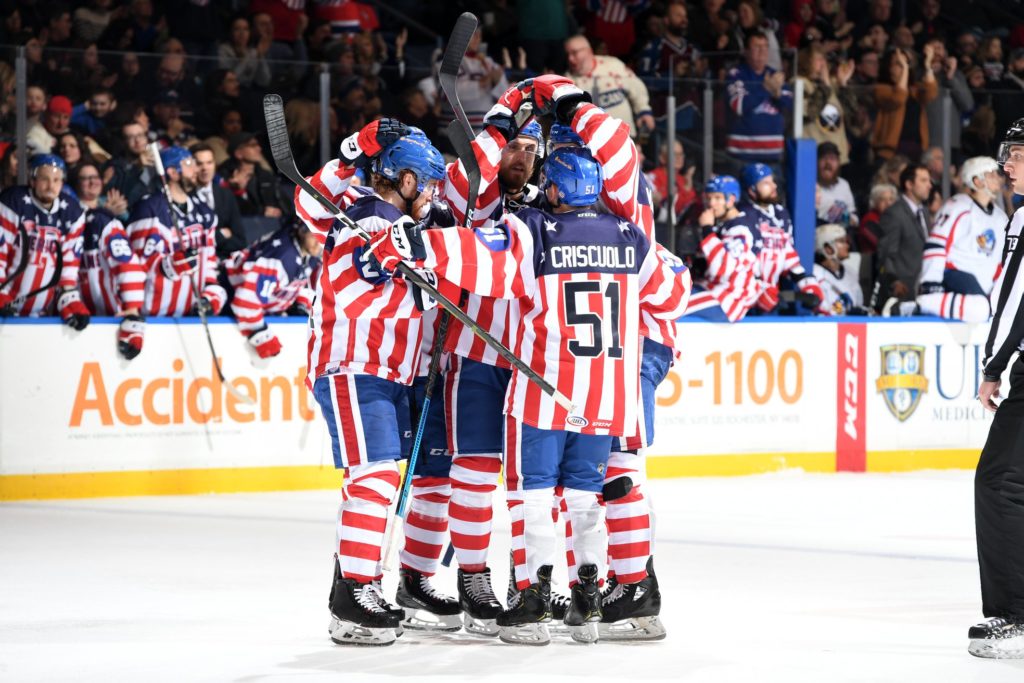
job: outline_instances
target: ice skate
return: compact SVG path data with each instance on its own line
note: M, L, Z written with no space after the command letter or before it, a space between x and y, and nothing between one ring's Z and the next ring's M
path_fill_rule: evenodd
M629 584L616 583L611 591L602 600L602 618L598 628L600 638L611 641L660 640L666 638L666 631L659 618L661 603L661 597L651 558L647 565L647 577L637 583Z
M440 593L432 586L429 576L415 570L402 568L400 572L400 578L396 598L396 603L404 609L405 613L402 625L406 628L416 630L446 632L458 631L462 628L461 610L458 601Z
M331 621L329 627L330 638L336 643L346 645L375 646L391 645L396 639L395 629L400 626L400 616L382 606L387 604L375 586L371 583L362 584L353 579L339 578L334 583L330 603Z
M466 631L473 634L493 637L498 635L499 630L495 621L497 617L504 610L493 592L490 569L486 568L477 572L466 572L461 569L458 570L458 585L459 605L463 612L463 625Z
M550 637L546 625L551 619L550 594L550 581L552 566L544 565L538 571L538 581L515 594L507 609L496 617L496 623L499 628L499 639L508 643L540 646L550 644Z
M1024 621L993 617L970 628L968 633L969 641L968 652L976 657L996 659L1024 659Z
M595 644L598 640L598 629L597 624L601 621L602 615L601 593L597 581L598 570L596 565L589 564L578 567L578 583L572 587L568 606L564 616L564 622L568 629L570 636L574 641L587 644Z

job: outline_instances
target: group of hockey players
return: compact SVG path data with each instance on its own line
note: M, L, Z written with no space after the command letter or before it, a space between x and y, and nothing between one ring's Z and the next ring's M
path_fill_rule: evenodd
M652 197L627 125L591 103L589 96L563 77L542 76L510 87L489 112L471 145L480 171L477 201L468 207L471 180L462 159L447 164L423 133L392 119L377 120L341 143L340 156L308 179L314 188L335 203L371 242L300 188L295 196L298 213L325 248L311 318L308 376L330 432L336 466L345 469L330 604L332 640L344 644L390 645L404 628L460 630L533 646L551 641L547 623L560 621L575 640L662 638L660 595L651 557L653 524L643 476L643 452L653 437L654 390L676 357L676 323L689 300L690 274L681 261L653 242ZM427 427L413 472L400 559L400 579L394 607L381 593L382 559L389 509L399 492L399 461L409 453L411 428L423 416ZM405 265L424 275L531 370L572 401L571 411L540 389L529 372L506 361L468 325L449 319L398 271ZM493 506L501 475L512 526L509 591L504 605L492 588L490 552ZM442 344L442 395L420 416L433 344ZM449 537L458 566L457 597L448 597L434 579ZM551 590L556 558L556 528L564 530L569 596ZM357 169L368 164L370 183L356 188L350 182ZM547 144L535 116L551 121ZM541 162L539 186L527 184Z
M311 279L318 268L322 247L301 222L283 227L248 247L220 260L216 253L217 214L196 195L196 163L188 149L172 146L157 152L164 172L164 191L148 195L133 205L126 225L105 208L80 202L75 189L67 186L65 164L57 155L41 154L30 158L30 184L6 189L0 195L0 315L59 315L73 330L84 330L93 315L121 317L117 338L118 352L130 361L143 350L146 316L182 316L231 312L254 354L266 359L281 352L281 344L264 319L264 313L307 316L312 303Z

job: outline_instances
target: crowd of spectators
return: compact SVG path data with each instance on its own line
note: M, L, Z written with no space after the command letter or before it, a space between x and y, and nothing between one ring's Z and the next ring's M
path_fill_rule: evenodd
M443 41L460 12L470 10L482 19L458 80L461 100L475 123L510 82L542 72L564 73L593 95L594 101L630 124L646 161L663 227L695 225L701 207L703 121L713 122L714 172L735 174L752 160L769 164L780 181L794 114L802 111L803 135L819 142L818 222L844 226L852 250L862 252L864 288L874 285L883 214L900 197L918 191L900 180L919 163L929 178L928 196L921 199L926 227L941 205L944 170L957 191L959 165L968 157L993 154L1002 131L1024 112L1024 11L1018 2L929 0L900 4L889 0L469 0L440 4L398 0L382 5L342 0L92 0L76 2L0 1L0 189L14 183L17 145L63 157L83 202L96 202L120 216L158 187L148 143L191 147L200 168L201 197L217 209L225 253L294 218L290 190L271 168L262 122L261 96L272 91L284 96L292 145L301 171L311 173L320 165L321 74L329 74L328 149L375 117L389 114L423 129L445 152L444 126L453 116L434 79ZM27 60L27 140L15 140L15 51L22 46ZM668 170L667 116L676 117L675 167ZM703 111L702 94L709 81L715 95L711 111ZM996 200L1009 213L1013 196L1006 190ZM668 187L674 187L675 206L667 206ZM669 93L675 95L676 111L667 111Z

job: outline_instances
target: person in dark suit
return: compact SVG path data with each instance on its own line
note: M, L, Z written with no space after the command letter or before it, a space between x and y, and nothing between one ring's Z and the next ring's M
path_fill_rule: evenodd
M196 193L202 201L210 206L216 214L218 222L216 251L218 258L224 259L234 252L244 249L247 245L242 224L242 217L234 193L222 183L216 172L214 153L213 149L204 143L197 143L190 148L197 167L197 179L198 189Z
M932 187L930 174L924 165L908 165L900 175L901 197L881 215L880 226L881 234L878 245L878 262L881 266L875 302L885 302L882 311L883 315L895 313L894 308L900 301L912 301L916 296L917 285L921 270L924 245L930 228L930 218L927 203Z

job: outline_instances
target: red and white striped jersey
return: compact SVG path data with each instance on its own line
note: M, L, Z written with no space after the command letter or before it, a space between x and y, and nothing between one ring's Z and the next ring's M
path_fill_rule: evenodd
M191 315L195 305L193 288L198 287L202 296L223 306L226 302L226 291L217 283L218 263L215 251L216 214L207 205L194 197L189 196L184 210L176 206L172 208L163 194L157 193L143 198L132 209L127 230L132 249L142 262L147 272L144 315L180 316ZM194 250L198 257L197 267L189 277L168 278L160 264L164 256L179 250ZM172 218L171 210L177 214Z
M506 144L503 136L493 127L488 127L471 142L481 173L481 179L471 227L478 229L489 228L504 215L503 196L498 179L502 151ZM515 304L507 300L488 297L470 292L465 295L466 301L463 310L485 330L508 347L510 343L509 332L509 308ZM506 360L461 323L454 319L450 321L445 347L447 351L472 360L505 368L511 367ZM468 195L468 179L462 161L455 161L447 166L445 181L441 189L441 197L451 210L457 224L464 225Z
M701 247L707 261L706 278L708 291L718 302L730 322L741 320L755 304L766 286L757 276L758 264L753 248L753 235L746 225L732 218L722 226L720 233L712 232L702 240Z
M420 264L465 290L496 298L518 299L510 324L514 353L576 404L577 412L571 415L514 369L504 412L537 428L621 436L635 434L639 399L640 312L643 308L660 318L677 319L683 312L690 282L688 269L661 260L639 228L620 217L584 210L555 214L527 208L517 214L506 216L500 226L473 231L463 228L422 232L428 257Z
M583 104L574 116L572 126L601 166L602 174L601 200L611 213L626 219L641 228L650 242L655 244L661 258L675 258L656 241L652 188L642 172L638 151L631 137L628 124L607 114L604 110L592 104ZM641 312L641 334L653 341L674 349L677 357L681 351L677 343L679 337L676 321L656 317L645 310Z
M4 290L17 300L29 293L48 284L56 274L57 254L60 250L62 264L57 285L15 304L15 314L22 316L49 314L59 289L77 288L85 216L79 204L70 196L62 193L48 211L38 204L27 185L8 188L0 194L0 282L19 268L24 257L28 259L26 267ZM28 243L23 245L18 226L25 228Z
M82 300L93 315L118 315L129 309L142 309L144 302L146 271L139 257L132 251L127 232L121 222L104 208L87 209L83 239L83 250L79 272Z
M921 282L942 283L946 269L967 272L974 276L984 292L990 293L1001 270L1001 261L1006 227L1009 219L1003 210L993 203L987 211L966 194L957 194L945 202L936 217L924 249Z
M290 228L284 227L247 248L235 253L223 266L234 291L231 300L231 308L241 331L248 335L265 327L264 314L282 314L298 303L308 309L312 307L314 293L310 286L311 278L319 267L319 259L304 255Z
M418 372L423 323L411 286L401 277L391 277L361 260L366 243L357 233L336 220L333 214L297 188L295 201L298 214L325 245L324 261L315 285L316 296L311 315L311 331L308 344L308 383L325 374L344 372L368 374L403 384L410 384ZM403 215L399 210L366 187L349 187L354 170L333 160L308 180L369 235L386 229Z

